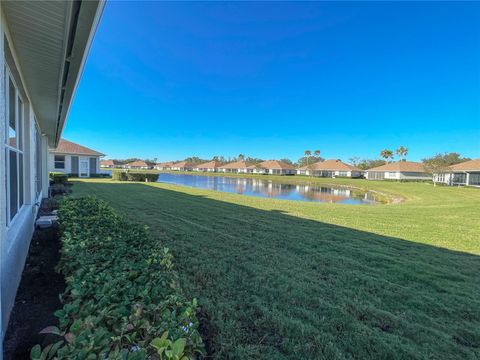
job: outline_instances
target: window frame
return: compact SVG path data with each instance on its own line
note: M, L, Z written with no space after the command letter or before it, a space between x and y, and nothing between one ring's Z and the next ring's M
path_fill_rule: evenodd
M6 225L7 230L15 220L25 205L25 156L24 152L25 146L25 102L18 88L19 87L8 65L5 63L4 68L5 79L4 83L5 89L5 124L6 128L4 140L5 152L5 168L6 196L5 200L6 214ZM10 155L12 152L16 154L15 158L16 164L16 178L17 196L16 212L12 218L11 197L11 191L12 187L11 180L11 166ZM16 139L15 146L10 145L9 129L10 125L10 81L13 85L14 89L15 103L14 107L15 115L15 135ZM19 110L21 107L21 117Z
M54 154L54 169L57 170L65 170L66 162L66 155ZM63 167L57 167L57 163L63 163ZM56 160L57 155L59 157L63 157L63 160Z

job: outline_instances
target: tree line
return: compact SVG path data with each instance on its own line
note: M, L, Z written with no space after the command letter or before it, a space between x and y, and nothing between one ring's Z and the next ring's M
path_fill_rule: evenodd
M379 152L379 158L375 159L363 159L359 157L350 157L347 162L351 165L364 170L384 165L388 163L393 162L396 158L400 161L406 161L409 149L403 146L399 146L396 150L384 149ZM438 154L431 157L422 159L422 162L426 171L432 173L445 171L449 166L470 160L468 157L462 157L460 153L454 152ZM182 160L195 165L212 161L216 161L222 164L226 164L239 161L244 161L251 164L257 164L266 160L260 158L252 157L241 154L235 157L226 157L219 155L213 156L210 160L196 156L191 156ZM297 167L308 166L320 161L326 160L321 155L320 149L312 151L307 149L302 156L296 162L284 157L279 160ZM126 164L135 161L144 161L148 163L157 163L157 158L149 159L130 158L128 159L113 159L120 164Z

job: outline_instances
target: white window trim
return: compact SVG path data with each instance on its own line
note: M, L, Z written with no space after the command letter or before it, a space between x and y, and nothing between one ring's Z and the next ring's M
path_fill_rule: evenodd
M5 90L4 92L5 96L5 136L4 140L5 148L5 170L6 192L6 226L8 230L17 217L18 217L25 205L25 157L24 153L25 143L25 108L22 109L23 121L19 121L19 115L18 111L19 99L25 107L25 103L18 89L18 86L7 63L5 63L5 84L4 82ZM10 151L13 151L17 153L16 159L17 163L17 212L12 219L10 216L10 191L11 187L10 178ZM22 149L10 146L9 135L10 101L9 80L13 83L15 90L15 115L16 135L20 133L21 141L16 140L22 145ZM23 163L22 164L23 189L20 189L20 178L18 175L20 168L19 164L20 158L17 154L22 154ZM20 205L20 198L23 198L23 203ZM23 196L20 196L20 192L23 192Z

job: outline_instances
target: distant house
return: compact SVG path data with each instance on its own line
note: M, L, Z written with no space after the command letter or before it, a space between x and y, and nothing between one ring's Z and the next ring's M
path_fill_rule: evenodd
M142 160L136 160L138 161L134 161L125 165L124 164L124 168L129 169L153 169L153 168L155 164L154 163L146 162Z
M122 166L122 165L119 161L115 160L103 160L101 161L100 162L100 167L103 168L117 168Z
M444 183L448 185L466 185L471 186L480 187L480 158L472 160L453 165L449 167L449 170L441 173L437 173L433 175L436 182Z
M242 160L243 161L238 161L226 164L219 167L218 170L219 172L230 173L253 173L253 169L249 168L252 164L246 162Z
M340 160L332 159L322 161L306 166L301 167L296 170L298 175L305 175L323 177L344 177L357 178L363 176L364 171L354 166L345 163Z
M399 161L390 163L377 167L366 170L366 178L369 180L431 180L432 178L425 170L422 163L406 161Z
M171 170L178 171L192 171L194 167L194 164L191 163L186 161L179 161L181 162L177 162L172 165Z
M173 166L174 162L162 162L164 163L159 163L154 166L155 169L160 170L171 170L172 166Z
M197 165L193 168L194 171L209 172L217 172L222 163L218 161L212 161Z
M57 147L53 149L49 149L48 160L48 164L49 172L61 172L81 177L89 177L100 172L100 157L105 156L102 153L64 139L60 139Z
M296 171L293 165L281 161L275 160L268 160L255 165L252 165L248 168L253 171L254 174L261 174L282 175L295 175Z

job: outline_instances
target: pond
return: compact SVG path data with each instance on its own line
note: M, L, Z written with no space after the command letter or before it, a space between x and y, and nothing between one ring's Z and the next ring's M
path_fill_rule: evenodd
M273 182L268 180L259 179L215 176L189 175L180 174L160 173L158 182L186 186L203 189L253 196L288 200L332 203L357 205L362 204L366 204L370 205L379 203L378 196L374 193L351 188L325 185L290 184Z

